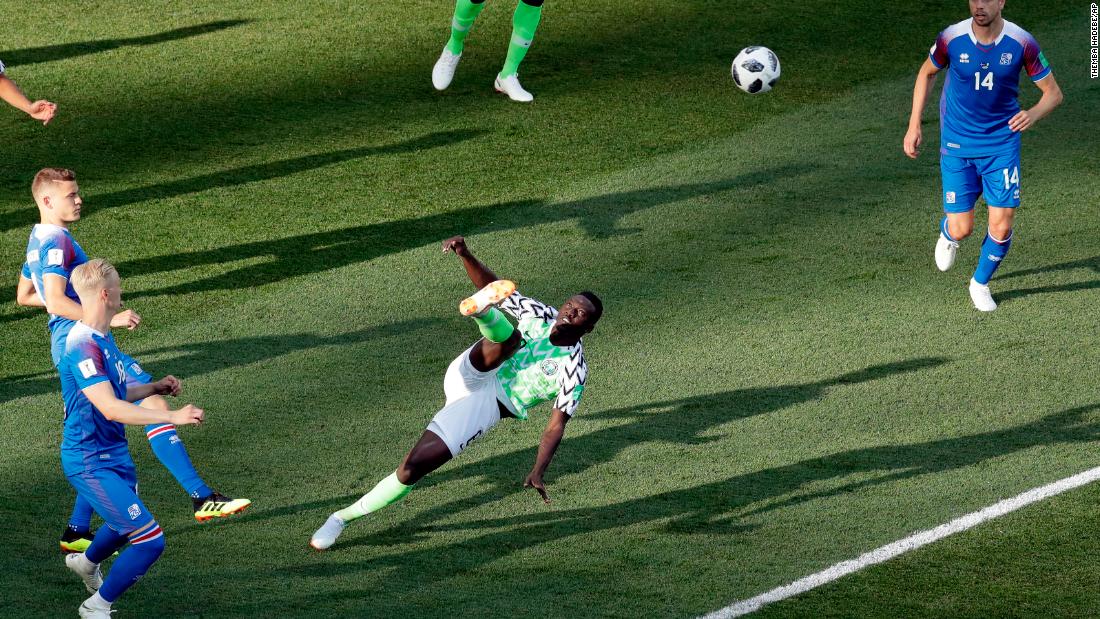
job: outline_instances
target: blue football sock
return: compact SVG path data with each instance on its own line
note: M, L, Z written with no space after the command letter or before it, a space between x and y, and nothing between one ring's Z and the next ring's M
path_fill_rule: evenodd
M87 559L93 563L99 564L108 558L120 548L126 544L128 540L125 536L111 529L108 525L104 524L97 531L94 539L92 543L85 552Z
M154 453L160 461L169 471L188 494L193 498L205 498L214 492L202 479L194 467L184 445L178 436L175 427L170 424L153 424L145 427L148 439Z
M950 235L948 225L948 219L946 214L941 221L940 227L940 231L943 236L950 241L956 242L954 238Z
M159 525L154 521L151 528L145 527L139 532L129 535L131 544L114 562L99 591L100 596L108 602L113 603L127 589L142 577L163 552L165 546L164 537Z
M88 531L90 528L90 523L93 510L92 506L79 493L76 498L70 518L68 522L68 526L77 531Z
M1011 245L1012 237L1011 231L1006 239L1000 242L987 233L981 248L981 256L973 277L976 282L983 285L988 285L988 283L1008 252Z

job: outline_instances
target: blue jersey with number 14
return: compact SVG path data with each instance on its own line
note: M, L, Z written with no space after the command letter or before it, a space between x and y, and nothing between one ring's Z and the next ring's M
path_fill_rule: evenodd
M941 128L941 153L964 158L984 157L1019 150L1020 134L1011 130L1007 122L1021 110L1017 99L1020 70L1025 69L1032 80L1036 82L1050 75L1051 70L1034 37L1013 23L1005 20L1001 34L989 45L980 44L972 31L972 18L953 25L941 32L930 51L931 62L939 69L948 68L940 104Z

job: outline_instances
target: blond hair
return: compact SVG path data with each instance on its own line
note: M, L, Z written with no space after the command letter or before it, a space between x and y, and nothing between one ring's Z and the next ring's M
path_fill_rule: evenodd
M62 168L45 168L36 173L31 186L31 192L34 199L39 200L46 189L48 185L58 182L76 181L75 173L71 170Z
M80 265L73 269L69 280L77 294L82 297L95 293L104 288L106 284L113 276L116 280L119 276L114 266L105 259L97 258Z

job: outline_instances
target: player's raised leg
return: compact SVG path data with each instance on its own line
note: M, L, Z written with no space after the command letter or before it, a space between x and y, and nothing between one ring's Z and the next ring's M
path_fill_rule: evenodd
M144 428L152 450L159 460L169 471L192 500L196 520L202 522L215 518L228 516L242 511L252 504L249 499L233 499L220 494L207 485L194 466L182 440L178 435L175 426L170 424L150 424ZM141 407L153 410L170 410L167 402L162 396L151 396L139 402Z
M61 551L67 553L73 553L84 552L92 542L94 537L90 530L90 526L93 510L90 504L78 494L75 501L67 526L63 532L59 543Z
M450 37L434 67L432 73L433 86L438 90L445 90L451 82L463 51L465 39L484 6L485 0L457 0L452 20Z
M513 29L505 62L501 71L496 78L494 86L497 91L504 93L513 101L522 102L529 102L533 100L533 95L522 87L518 79L518 69L532 43L536 31L541 17L543 0L520 0L517 5L513 17Z
M397 469L354 503L332 514L311 538L310 545L319 550L325 550L333 545L348 523L396 502L409 493L418 481L450 460L499 421L501 413L491 383L496 369L520 348L522 340L515 328L495 306L509 297L515 290L515 283L498 279L460 303L460 312L474 319L484 337L452 362L443 381L448 402L435 416L418 441L406 455Z

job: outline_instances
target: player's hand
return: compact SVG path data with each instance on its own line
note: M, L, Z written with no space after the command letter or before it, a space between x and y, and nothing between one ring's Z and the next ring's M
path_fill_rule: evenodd
M181 382L175 377L171 375L168 375L153 384L155 391L159 395L177 396L181 391Z
M454 236L444 241L442 245L443 253L446 253L452 251L457 255L461 257L467 256L469 253L463 236Z
M903 149L906 155L915 160L919 154L919 148L922 142L922 130L918 127L909 129L906 134L903 141Z
M54 117L56 110L56 104L45 100L39 100L32 103L28 112L31 117L37 120L41 120L45 126Z
M141 316L132 310L125 310L118 313L112 318L111 327L120 328L126 328L133 331L141 322Z
M191 404L189 404L179 409L172 412L170 416L172 423L177 426L184 425L200 425L204 420L204 410L197 407Z
M1021 132L1029 128L1034 122L1027 110L1021 110L1008 121L1008 125L1013 132Z
M526 478L523 485L524 488L533 488L539 493L544 503L548 504L551 502L541 477L542 476L532 472Z

